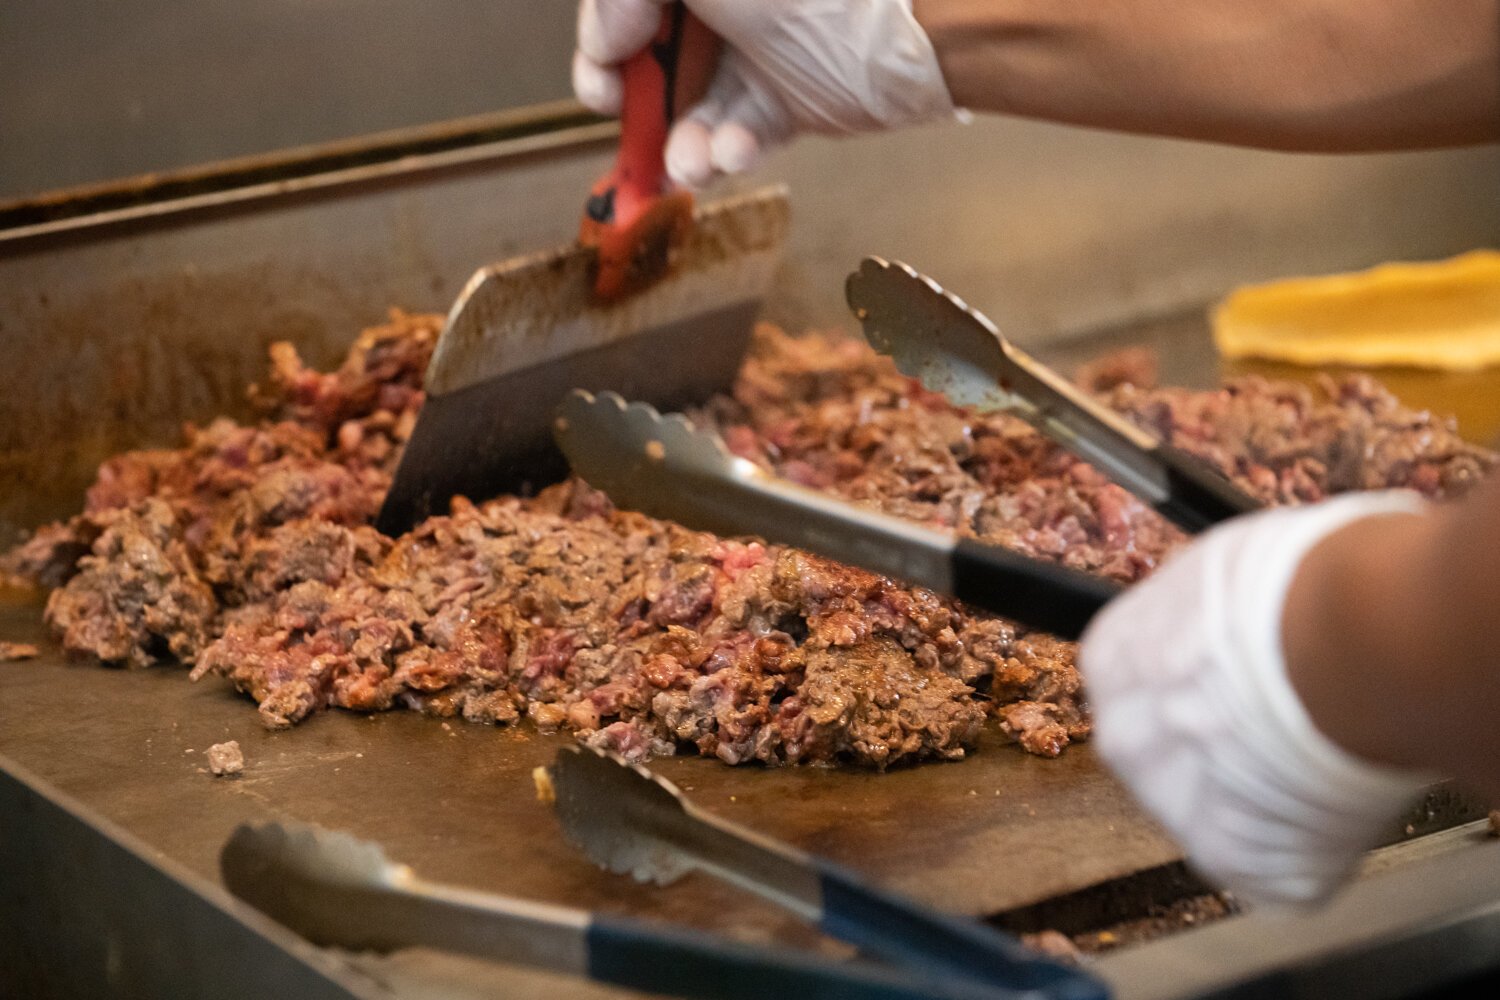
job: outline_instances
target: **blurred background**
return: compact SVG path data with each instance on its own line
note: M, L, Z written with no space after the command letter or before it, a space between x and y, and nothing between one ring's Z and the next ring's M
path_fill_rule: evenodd
M572 48L572 6L564 0L485 2L463 0L6 0L0 7L0 202L51 189L182 167L569 97L568 61Z

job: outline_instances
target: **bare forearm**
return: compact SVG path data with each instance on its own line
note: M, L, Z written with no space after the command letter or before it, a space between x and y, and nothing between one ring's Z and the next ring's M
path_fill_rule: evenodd
M1205 0L1195 3L1149 3L1142 0L1094 0L1088 3L1058 3L1053 0L915 0L915 14L933 42L954 100L962 106L1099 127L1285 149L1348 150L1419 148L1500 140L1500 0L1385 0Z
M1426 515L1375 518L1357 522L1327 538L1308 554L1289 592L1283 626L1289 678L1320 730L1346 749L1369 760L1431 769L1456 776L1492 792L1500 792L1500 550L1500 481L1491 481L1461 502L1445 505Z

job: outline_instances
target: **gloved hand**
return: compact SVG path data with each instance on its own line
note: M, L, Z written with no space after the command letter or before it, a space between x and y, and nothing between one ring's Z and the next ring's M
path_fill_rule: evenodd
M750 168L766 149L800 132L843 134L884 129L952 116L954 107L930 41L912 15L910 0L688 0L688 7L727 43L706 98L672 129L666 156L669 173L677 183L701 187L717 172L735 173ZM615 65L642 48L656 31L665 0L581 0L572 84L581 102L602 114L618 114L621 102L620 78Z
M1433 776L1378 766L1351 755L1318 732L1287 677L1280 628L1286 595L1300 561L1322 538L1356 519L1377 514L1418 511L1422 505L1413 493L1387 492L1348 495L1304 508L1277 509L1236 519L1210 531L1144 582L1110 604L1094 621L1082 639L1080 664L1096 721L1094 742L1104 760L1187 851L1189 862L1212 881L1256 902L1311 903L1325 899L1350 875L1364 853Z

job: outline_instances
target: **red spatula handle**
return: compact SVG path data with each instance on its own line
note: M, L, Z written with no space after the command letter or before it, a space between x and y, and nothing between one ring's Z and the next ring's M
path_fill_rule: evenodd
M623 96L620 147L615 167L595 184L588 200L580 232L580 242L599 249L599 267L594 290L601 299L612 299L647 284L665 268L670 247L691 221L692 203L689 193L672 190L665 168L665 144L672 124L704 95L715 67L719 39L680 2L665 5L656 37L622 65Z

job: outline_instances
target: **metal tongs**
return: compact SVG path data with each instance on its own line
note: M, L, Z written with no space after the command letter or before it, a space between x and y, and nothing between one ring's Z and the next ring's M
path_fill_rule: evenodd
M812 954L746 945L711 934L427 882L406 866L389 860L379 844L301 823L245 824L231 835L219 855L219 869L230 892L317 945L378 952L421 946L560 972L643 991L710 1000L764 1000L768 997L837 997L842 1000L1103 1000L1107 991L1089 975L1026 953L1019 956L1012 988L991 987L979 979L942 975L942 964L929 969L890 967L862 960L835 961Z
M861 950L916 972L973 982L1006 997L1104 998L1108 991L1095 977L1024 948L1018 941L978 922L939 913L868 884L852 872L709 814L691 804L674 784L605 750L573 745L560 750L552 769L556 810L566 838L602 868L665 886L696 870L757 895Z
M982 412L1003 411L1013 414L1098 469L1186 531L1199 532L1228 518L1258 509L1258 502L1199 459L1161 441L1095 401L1006 339L989 319L929 278L902 263L869 256L846 281L846 299L874 349L891 356L899 370L958 405Z
M946 534L788 482L729 452L717 434L698 429L682 414L663 415L645 403L628 403L613 392L594 395L577 389L560 404L553 434L575 472L618 504L694 528L727 535L754 535L927 587L1064 638L1077 638L1095 613L1120 591L1112 582L969 538Z
M316 944L383 953L417 945L583 976L599 982L702 1000L763 1000L774 997L831 997L843 1000L1064 1000L1103 1000L1104 990L1046 993L1030 990L997 990L961 978L922 975L861 960L841 962L806 953L745 945L711 934L433 883L420 878L407 866L391 861L378 844L301 823L240 825L221 850L220 867L225 884L234 895Z

